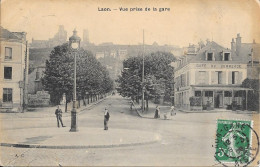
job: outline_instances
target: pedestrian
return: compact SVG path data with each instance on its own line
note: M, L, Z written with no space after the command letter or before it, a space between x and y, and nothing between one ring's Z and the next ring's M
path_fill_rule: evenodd
M104 115L104 130L108 130L108 123L110 116L109 112L108 112L107 108L105 108Z
M154 118L160 118L160 109L158 105L156 107Z
M176 115L175 108L173 104L170 109L171 116Z
M62 110L61 110L59 105L58 105L56 110L55 113L57 120L57 126L60 127L59 125L59 121L61 123L62 127L66 127L63 125L62 118Z
M134 105L134 103L132 99L130 102L130 109L132 112L132 108Z

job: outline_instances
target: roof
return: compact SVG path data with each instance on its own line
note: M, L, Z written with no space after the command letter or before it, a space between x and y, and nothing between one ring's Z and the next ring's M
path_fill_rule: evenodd
M203 61L208 61L205 58L205 54L206 52L210 52L214 53L215 61L222 61L222 52L229 52L231 53L232 61L236 61L243 62L246 60L246 57L239 56L234 52L231 50L227 48L225 48L213 41L209 42L208 43L206 46L199 50L197 54L191 58L190 62Z
M253 45L252 43L241 43L241 49L240 49L239 53L241 56L245 56L248 58L250 57L247 57L251 55L251 52Z
M1 38L10 39L20 39L18 37L6 29L5 29L2 27L0 27L1 33Z
M4 29L1 25L0 27L0 37L6 39L21 40L25 39L26 35L26 33L24 32L11 32L6 29Z
M256 43L242 43L241 46L240 55L243 56L247 56L247 60L250 61L251 61L251 60L252 50L254 55L253 57L254 61L259 61L260 49L260 44Z

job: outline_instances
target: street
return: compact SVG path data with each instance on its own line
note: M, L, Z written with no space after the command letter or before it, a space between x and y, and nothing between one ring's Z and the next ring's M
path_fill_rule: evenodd
M178 112L171 120L155 119L148 119L139 117L134 111L130 111L128 100L118 95L108 97L103 101L90 109L85 110L78 115L79 127L79 131L91 129L99 129L103 130L103 112L106 106L110 112L109 129L106 133L112 133L114 129L125 131L131 130L135 130L139 132L148 132L160 135L160 140L154 143L139 145L131 145L123 147L74 149L56 149L34 148L0 147L0 164L8 166L93 166L143 166L141 165L156 166L212 166L217 164L214 159L215 148L216 122L217 119L242 119L251 120L253 115L247 114L238 114L231 111L208 113L190 113ZM19 113L0 113L1 121L1 128L3 132L6 130L28 130L28 132L34 128L45 128L58 129L56 123L56 118L53 110L40 113L35 112ZM69 132L70 126L70 118L69 113L64 115L63 121L66 126L67 133L74 133L76 136L78 132ZM125 134L125 137L138 138L143 136L130 136L131 134ZM40 133L39 138L34 140L45 140ZM146 133L137 133L141 135ZM53 113L52 117L48 116Z

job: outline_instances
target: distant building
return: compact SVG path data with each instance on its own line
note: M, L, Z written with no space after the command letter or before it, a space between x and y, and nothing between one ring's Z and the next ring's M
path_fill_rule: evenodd
M238 55L233 51L229 49L222 47L213 41L206 44L206 45L196 52L195 52L194 47L190 45L188 52L177 60L176 65L174 76L175 83L174 88L175 90L174 95L175 103L176 107L189 110L193 110L195 105L198 110L207 109L227 108L231 106L232 102L236 102L237 105L242 106L246 106L247 98L248 89L241 87L242 81L247 78L247 64L242 57Z
M105 52L96 52L95 56L96 58L97 59L106 57L105 56Z
M83 41L81 42L88 44L89 42L89 33L87 29L84 29L83 32Z
M57 46L62 44L66 42L67 40L67 31L65 30L63 25L60 25L59 28L58 32L53 36L55 37L48 39L50 40L34 40L36 39L32 38L32 43L30 45L31 48L49 48Z
M118 52L118 57L121 61L122 60L126 59L127 54L127 50L125 49L119 49Z
M29 53L27 50L27 57L26 54L26 32L11 32L4 28L0 26L1 36L0 34L1 48L0 66L2 73L0 76L0 109L18 109L22 106L23 102L24 75L25 74L28 74L28 69L24 72L26 66L28 66L29 57ZM28 77L26 77L25 83L26 87L28 83ZM25 96L27 93L25 90Z
M236 42L233 37L232 39L231 46L231 50L237 54L238 55L244 58L244 60L247 64L247 74L248 78L253 79L258 79L259 71L260 63L259 65L260 51L260 44L255 42L255 40L254 39L253 43L242 43L242 38L239 33L238 35L237 33Z
M31 94L35 94L39 91L45 90L43 88L43 87L41 79L43 78L45 69L45 64L43 64L41 65L36 67L36 69L35 69L29 74L28 81L29 79L28 84L29 84L28 89L28 93Z

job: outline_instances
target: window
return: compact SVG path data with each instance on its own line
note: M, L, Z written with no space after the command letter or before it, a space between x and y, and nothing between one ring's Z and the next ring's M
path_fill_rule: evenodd
M12 102L12 89L10 88L3 88L3 102Z
M12 67L4 67L4 79L12 79Z
M230 53L224 53L224 61L229 61L230 59Z
M218 83L218 84L222 84L222 71L217 71Z
M232 97L232 92L230 91L225 91L224 94L225 97Z
M213 53L207 53L207 60L209 61L213 61Z
M204 71L199 71L199 78L198 78L199 80L199 84L205 84L206 82L206 72Z
M236 71L234 72L233 70L232 75L232 84L237 84L238 82L238 72Z
M213 91L205 91L205 97L213 97Z
M12 58L12 48L8 47L5 47L5 59L7 60L11 60Z
M195 97L201 97L201 91L195 91Z

